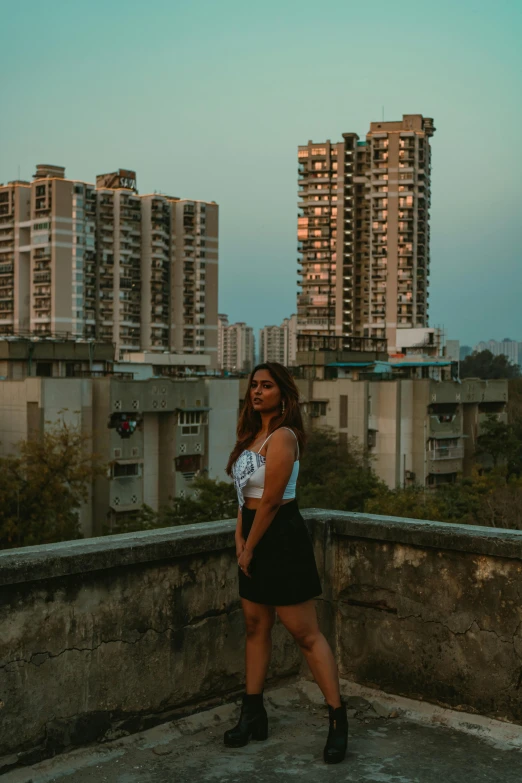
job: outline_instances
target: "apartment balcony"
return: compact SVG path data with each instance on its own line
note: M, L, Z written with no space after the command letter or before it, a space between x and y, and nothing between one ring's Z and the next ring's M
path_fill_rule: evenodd
M442 460L462 460L464 457L464 447L445 448L442 446L434 450L430 450L428 453L428 458L435 462Z

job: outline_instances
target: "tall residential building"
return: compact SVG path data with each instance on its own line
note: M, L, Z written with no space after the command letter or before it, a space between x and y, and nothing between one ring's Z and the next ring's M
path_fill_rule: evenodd
M224 314L218 314L218 337L217 341L218 353L218 367L222 370L224 367L224 361L225 339L225 329L229 326L228 315Z
M253 329L242 322L228 324L228 316L221 313L218 317L218 353L220 369L230 372L249 372L253 369L255 362L255 349Z
M151 351L210 355L212 368L217 368L218 222L218 205L213 202L189 201L157 194L140 196L137 191L135 171L122 170L98 176L95 184L66 179L64 167L38 165L33 182L16 181L0 186L0 334L67 334L77 337L114 342L118 352Z
M287 318L285 318L280 326L265 326L259 333L259 341L260 361L265 362L269 361L278 362L286 366L295 366L296 362L297 344L297 317L295 314Z
M365 142L354 133L344 133L342 142L309 143L298 148L299 188L298 247L301 279L298 300L298 331L300 335L336 336L345 340L347 348L351 337L387 338L390 352L401 351L401 330L426 328L428 324L429 228L431 163L430 138L435 131L432 120L421 115L404 115L402 121L371 123Z

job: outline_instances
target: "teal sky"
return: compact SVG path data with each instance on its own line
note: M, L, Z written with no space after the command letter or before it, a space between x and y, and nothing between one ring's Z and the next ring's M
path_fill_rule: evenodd
M220 310L255 327L278 322L296 309L297 145L309 141L340 140L342 132L355 131L363 138L372 120L401 118L404 112L434 117L437 130L433 140L430 324L445 326L447 336L472 344L482 339L510 337L522 340L522 143L522 3L518 0L432 0L384 2L265 0L260 4L243 0L92 0L0 1L0 183L18 177L30 179L38 162L65 165L68 177L93 181L96 174L122 167L136 169L140 193L156 190L179 196L217 201L220 205Z

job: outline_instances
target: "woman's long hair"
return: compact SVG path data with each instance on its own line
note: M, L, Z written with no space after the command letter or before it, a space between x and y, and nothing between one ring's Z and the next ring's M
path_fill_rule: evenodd
M271 418L268 435L283 425L290 428L295 432L298 441L300 453L304 448L306 440L299 403L299 393L293 378L287 369L282 364L274 362L266 362L258 365L253 369L249 377L248 387L243 406L239 417L237 429L237 440L233 450L230 455L226 469L227 474L231 475L233 465L239 456L254 439L260 429L261 423L261 416L253 407L251 397L251 388L254 375L258 370L267 370L278 387L281 394L281 402L284 402L284 413L278 412Z

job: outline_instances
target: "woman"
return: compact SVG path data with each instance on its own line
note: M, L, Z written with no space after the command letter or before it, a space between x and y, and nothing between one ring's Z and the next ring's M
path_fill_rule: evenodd
M229 747L243 747L251 739L266 740L268 731L267 714L263 704L263 690L271 653L271 631L276 614L298 643L328 704L330 727L324 754L325 763L342 762L346 752L348 727L345 707L341 703L337 667L331 650L318 625L314 598L322 593L311 540L297 506L295 492L300 452L304 444L304 435L296 385L286 367L269 361L254 368L238 425L238 438L227 465L227 473L233 476L238 496L239 506L235 538L239 572L239 589L246 626L246 688L238 725L225 733L224 742Z

